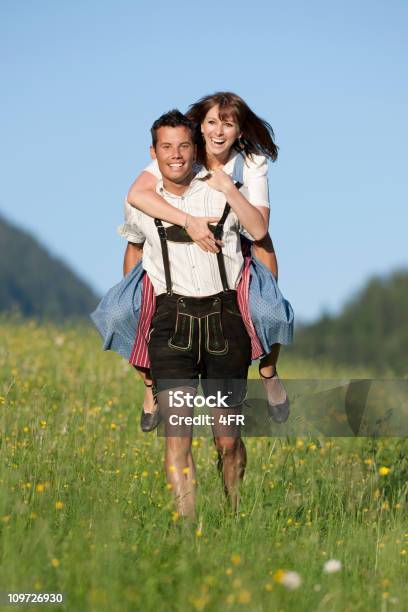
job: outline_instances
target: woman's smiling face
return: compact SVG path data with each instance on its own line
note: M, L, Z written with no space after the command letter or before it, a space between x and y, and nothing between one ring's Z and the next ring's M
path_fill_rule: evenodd
M241 133L240 129L233 115L228 113L222 113L223 119L220 118L219 114L220 110L218 105L211 108L207 113L201 125L201 130L205 143L207 155L213 156L221 161L226 162L229 156L230 150L236 139L240 137Z

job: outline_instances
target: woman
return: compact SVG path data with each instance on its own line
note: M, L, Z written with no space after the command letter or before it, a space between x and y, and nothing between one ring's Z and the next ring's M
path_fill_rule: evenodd
M210 186L225 193L229 202L233 198L237 207L241 198L245 198L254 208L253 214L261 215L267 228L269 221L269 211L267 169L267 158L276 161L278 151L271 126L257 116L238 95L227 92L219 92L202 98L190 107L186 114L199 128L197 136L197 162L207 168L212 175L207 179ZM183 227L201 249L215 253L221 245L217 243L208 227L208 222L215 220L187 215L169 204L155 191L157 182L162 177L154 160L133 183L128 193L127 202L146 214ZM270 414L279 422L285 421L289 413L289 404L286 392L278 376L276 368L280 347L278 341L268 346L267 354L262 357L259 366L259 372L265 383ZM277 278L278 274L277 262L271 238L268 233L264 238L253 245L252 255ZM142 429L149 431L158 423L148 370L140 370L146 389L142 417ZM140 248L130 243L125 254L124 274L129 273L141 256ZM242 177L243 187L239 192L229 177L240 158L243 160ZM290 326L292 330L293 316L290 310Z

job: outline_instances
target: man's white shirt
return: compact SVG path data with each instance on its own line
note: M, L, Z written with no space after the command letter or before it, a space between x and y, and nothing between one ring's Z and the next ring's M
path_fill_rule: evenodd
M186 296L203 297L223 291L216 254L205 252L195 243L174 243L167 240L173 292ZM118 233L129 242L139 244L144 243L143 252L143 266L153 285L156 295L166 293L166 287L161 245L154 219L133 207L125 199L125 223L118 228ZM195 216L215 217L219 218L223 213L226 201L224 194L209 187L203 177L209 173L203 168L196 174L187 190L180 196L169 193L163 187L163 182L159 180L156 190L165 200L175 207ZM231 210L226 218L222 240L224 244L222 249L229 288L236 289L243 267L243 258L241 250L240 233L252 240L254 240L241 225L235 213ZM169 227L169 223L163 222L164 227Z

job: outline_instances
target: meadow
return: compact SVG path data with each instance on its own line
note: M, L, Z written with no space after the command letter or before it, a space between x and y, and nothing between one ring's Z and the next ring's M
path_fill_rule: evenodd
M238 515L231 512L223 496L216 467L217 456L210 438L194 438L193 445L198 477L197 524L187 526L175 512L163 469L164 440L153 433L144 435L138 428L143 387L127 362L114 354L101 352L98 334L87 325L57 326L4 318L0 322L1 491L0 496L0 591L37 592L63 592L66 610L180 610L319 611L408 610L407 444L404 438L347 438L301 437L247 438L248 463ZM286 378L339 378L351 373L324 363L300 361L283 354L279 373ZM371 376L373 372L353 369L353 377Z

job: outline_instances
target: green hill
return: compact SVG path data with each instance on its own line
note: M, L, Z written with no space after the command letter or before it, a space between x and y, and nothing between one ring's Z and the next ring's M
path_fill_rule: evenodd
M97 303L98 299L91 289L70 270L63 262L49 254L32 236L0 218L0 312L19 312L24 316L44 319L61 320L71 317L86 316L92 311Z
M362 364L370 365L381 371L391 370L399 375L407 374L408 342L408 271L401 269L384 278L380 277L373 278L344 308L339 316L323 316L313 324L302 327L297 331L292 352L299 356L317 358L322 357L335 362L353 365Z

